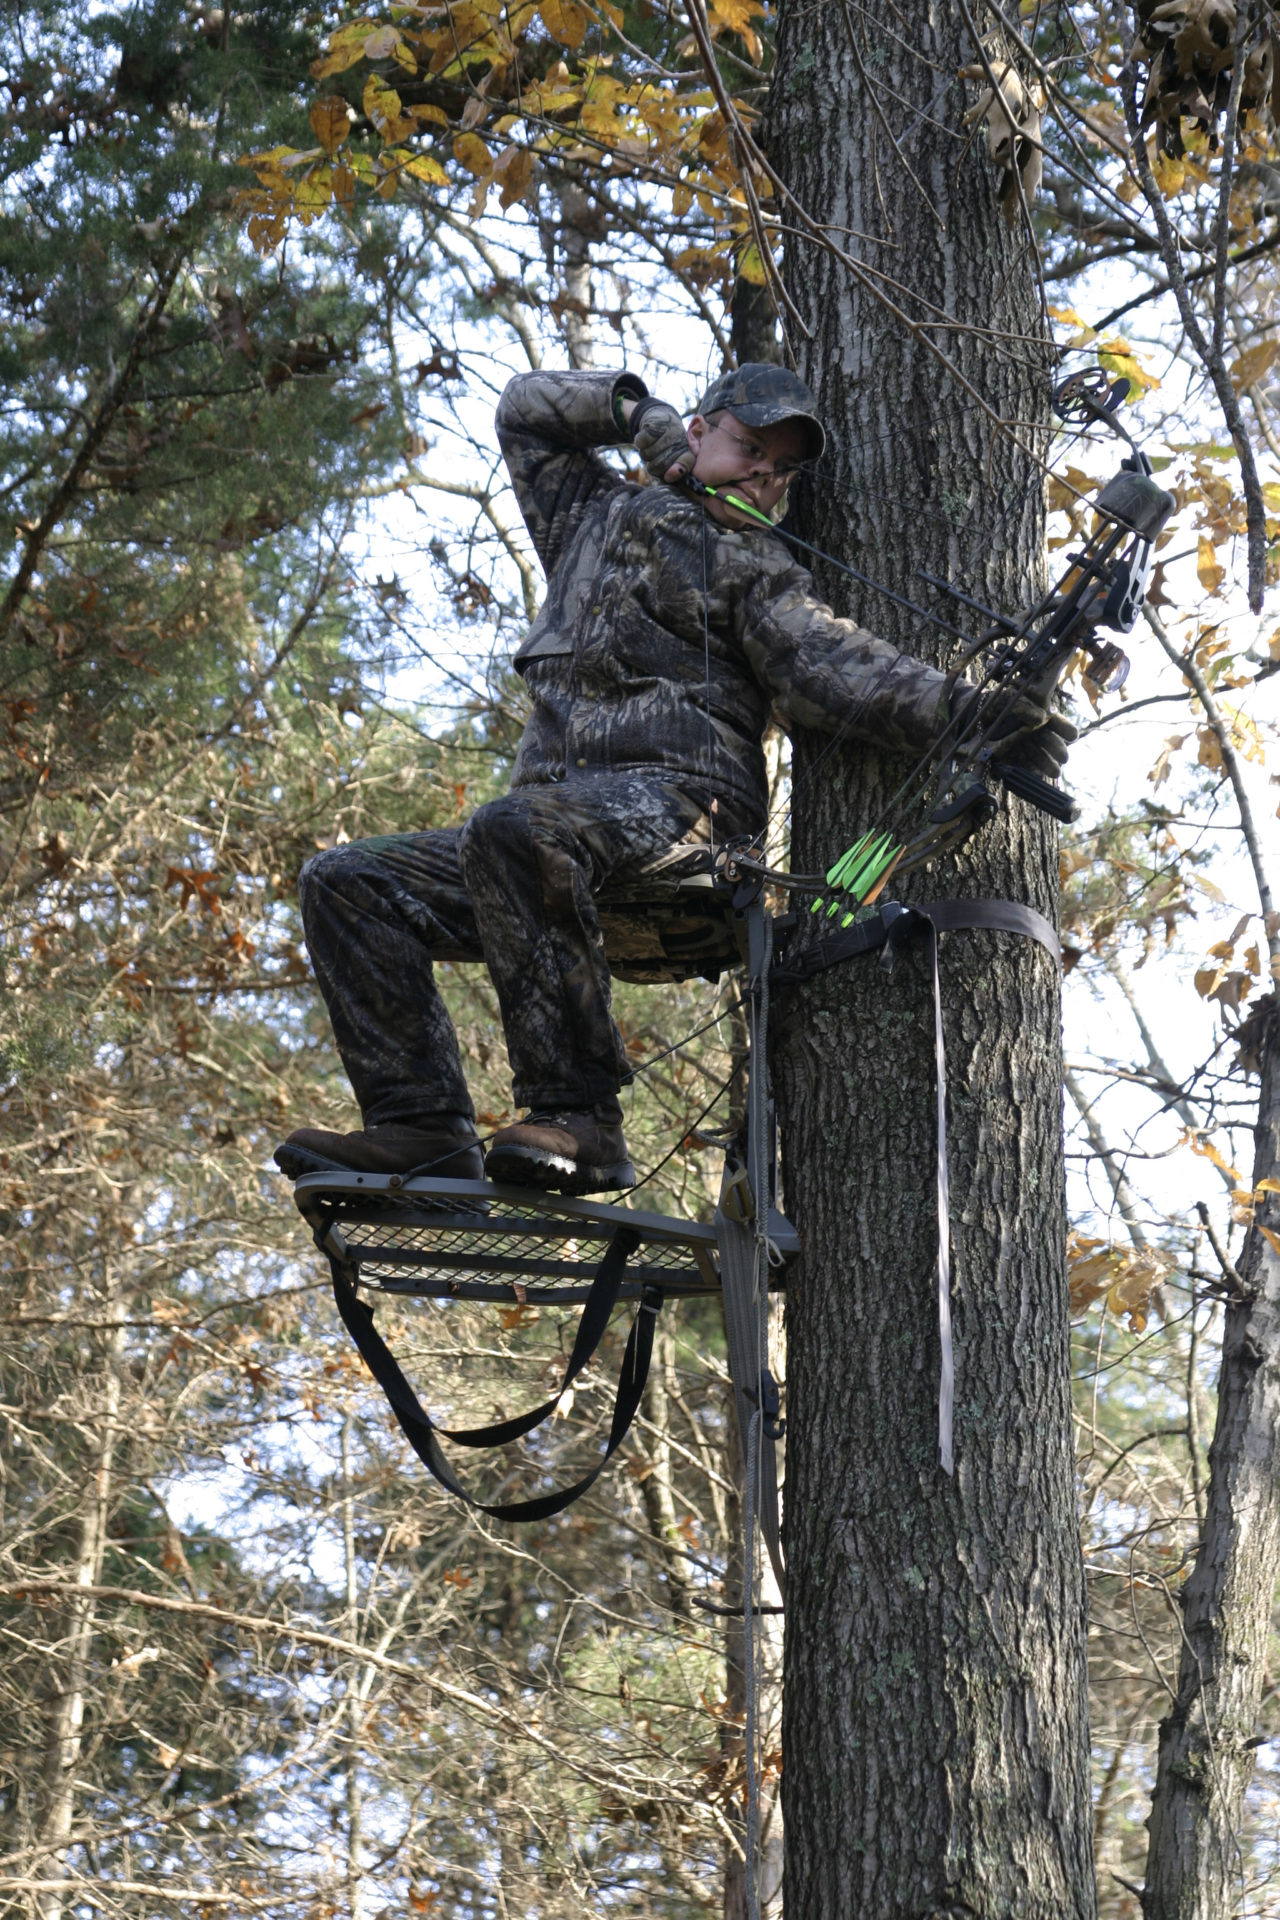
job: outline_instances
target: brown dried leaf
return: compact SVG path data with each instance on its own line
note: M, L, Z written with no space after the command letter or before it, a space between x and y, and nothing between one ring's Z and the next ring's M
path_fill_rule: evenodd
M315 136L326 153L332 155L346 139L350 126L350 121L346 102L336 95L313 102L309 112L309 120Z

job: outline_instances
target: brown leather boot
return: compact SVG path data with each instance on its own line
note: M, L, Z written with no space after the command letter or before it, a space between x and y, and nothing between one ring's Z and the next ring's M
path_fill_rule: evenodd
M596 1112L534 1111L495 1134L485 1160L485 1174L489 1181L575 1195L621 1190L636 1185L636 1171L629 1160L620 1117L603 1117Z
M453 1116L426 1117L415 1124L391 1123L345 1134L310 1128L295 1129L274 1152L275 1163L293 1181L309 1173L334 1170L349 1170L379 1174L407 1174L414 1171L450 1179L483 1180L483 1158L473 1126Z

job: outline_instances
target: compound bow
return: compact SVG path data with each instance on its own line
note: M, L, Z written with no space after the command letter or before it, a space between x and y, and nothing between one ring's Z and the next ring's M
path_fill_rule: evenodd
M968 642L953 677L975 658L985 656L981 679L889 801L877 822L840 856L822 877L778 873L741 850L732 855L734 866L795 891L817 893L811 912L842 916L848 926L858 908L873 904L891 876L904 874L963 844L997 809L988 778L1065 824L1080 811L1071 795L1031 771L1001 758L999 736L1016 700L1028 696L1044 707L1078 653L1085 656L1084 675L1098 689L1122 685L1130 662L1116 643L1098 638L1099 628L1126 635L1139 618L1158 536L1177 505L1174 497L1155 483L1151 461L1115 415L1130 386L1124 378L1111 384L1100 369L1086 369L1063 382L1054 392L1054 410L1065 423L1103 422L1125 440L1131 450L1093 504L1098 524L1080 549L1069 554L1066 572L1031 610L1014 621L922 569L921 577L993 624L972 642L951 623L895 593L888 597ZM690 480L693 492L717 498L862 582L888 593L878 583L779 527L739 495ZM932 791L933 802L923 828L911 835L904 822Z

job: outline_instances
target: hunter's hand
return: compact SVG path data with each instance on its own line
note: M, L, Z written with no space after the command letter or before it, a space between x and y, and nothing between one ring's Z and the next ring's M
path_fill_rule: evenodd
M1065 716L1043 706L1034 699L1018 696L1009 703L1007 711L1001 712L1002 695L996 689L992 707L1001 714L988 737L997 758L1013 765L1023 767L1047 780L1054 781L1065 765L1070 747L1079 731Z
M986 739L997 759L1022 767L1051 782L1058 778L1079 731L1068 719L1030 696L1016 695L1011 697L996 686L980 698L986 714L996 716ZM958 689L966 703L979 699L974 689ZM967 712L961 720L962 733L966 728ZM987 722L978 722L980 731Z
M648 398L637 404L630 418L632 440L648 473L655 479L674 484L689 475L697 457L689 445L687 432L682 418L675 408L659 400Z

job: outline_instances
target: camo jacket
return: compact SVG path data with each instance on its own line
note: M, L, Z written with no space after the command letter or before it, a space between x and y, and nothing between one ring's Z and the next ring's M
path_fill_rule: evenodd
M716 808L728 831L754 830L767 816L767 787L761 738L772 710L784 725L847 733L891 750L922 751L939 727L945 677L834 612L816 597L811 576L769 530L720 528L696 501L663 484L638 485L623 478L596 450L625 442L612 414L615 396L645 397L647 389L630 373L555 371L518 375L502 393L495 419L498 437L523 517L547 577L545 602L515 658L534 705L513 769L513 787L550 783L586 770L656 774Z

